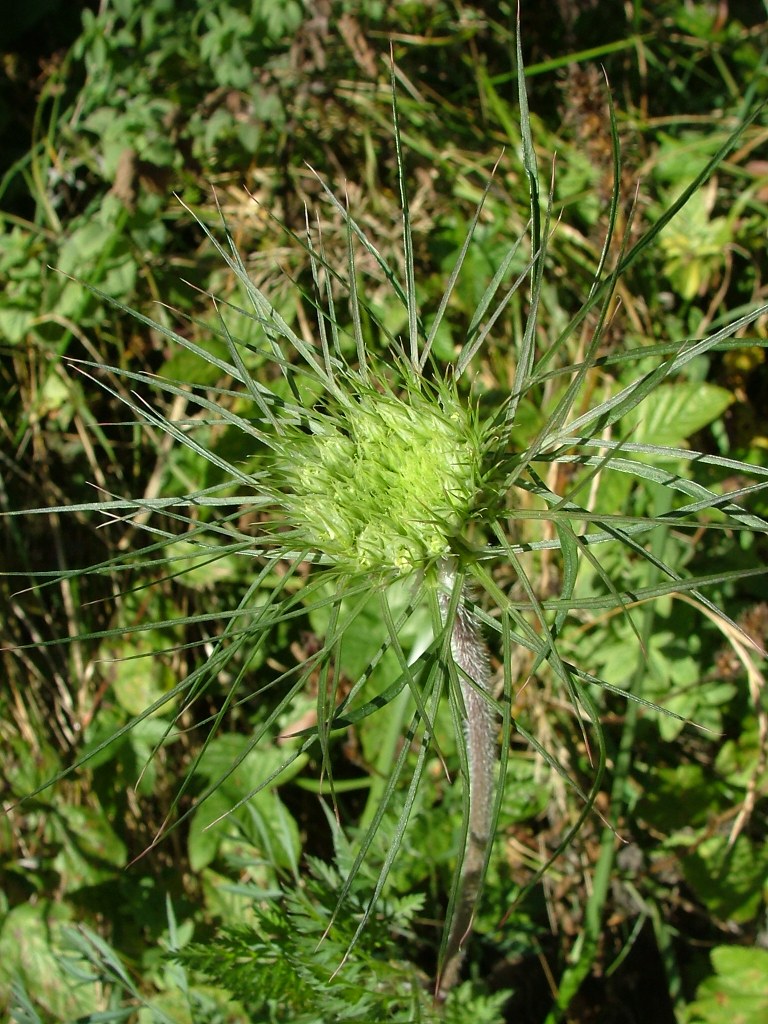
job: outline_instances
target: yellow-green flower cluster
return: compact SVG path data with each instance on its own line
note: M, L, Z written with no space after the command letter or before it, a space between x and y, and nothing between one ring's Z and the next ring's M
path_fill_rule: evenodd
M279 468L286 489L282 501L301 545L328 558L342 572L371 571L409 573L451 553L451 539L465 526L480 486L481 454L480 433L471 416L450 392L428 397L420 393L403 398L366 388L339 411L313 420L313 432L293 437Z

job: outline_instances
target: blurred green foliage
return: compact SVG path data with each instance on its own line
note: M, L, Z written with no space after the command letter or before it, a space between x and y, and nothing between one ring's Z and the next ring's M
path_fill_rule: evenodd
M97 360L207 386L214 365L172 348L161 333L123 315L124 305L166 324L182 309L188 339L215 354L218 321L206 294L238 305L238 285L176 195L214 224L220 207L254 276L270 285L285 320L301 325L310 282L306 255L294 240L322 192L307 163L348 193L357 219L388 256L400 245L387 67L392 39L409 172L419 300L427 321L435 312L491 166L507 148L436 346L437 356L461 343L488 280L529 216L512 61L514 6L417 0L400 3L110 0L83 8L75 38L70 17L44 30L45 5L28 5L15 33L5 32L0 127L10 141L0 164L0 336L3 449L0 505L4 510L94 501L94 489L155 498L217 483L215 468L126 418L120 402L131 382L92 367ZM0 1002L18 1022L431 1020L435 1012L426 992L460 831L461 804L436 758L414 811L420 843L409 834L371 926L344 972L330 982L387 848L374 849L328 940L317 948L351 859L348 845L318 799L320 758L303 754L278 774L297 742L283 737L311 726L316 695L301 695L271 731L274 756L248 744L279 701L269 690L231 703L226 733L204 740L239 672L253 690L310 652L325 627L322 609L273 632L268 649L236 650L216 693L176 723L163 700L206 655L214 624L240 607L252 579L247 559L190 565L183 535L178 539L179 574L141 558L117 575L108 560L131 549L135 528L119 519L100 525L79 513L4 523L2 600L6 630L0 720L7 815L0 819ZM764 681L743 643L672 596L659 602L640 665L626 656L634 631L624 615L570 620L560 637L566 657L622 687L644 671L644 698L702 726L706 733L650 711L642 715L620 804L606 791L600 810L624 839L595 973L567 1019L642 1020L649 977L665 995L661 1020L713 1024L764 1019L767 791ZM653 226L742 118L768 97L765 14L755 4L663 3L575 5L564 16L523 10L523 31L534 136L542 167L554 162L554 211L557 217L538 319L543 336L556 337L590 292L613 175L602 63L618 108L625 224L631 242ZM441 1020L542 1021L553 1004L553 985L578 954L590 871L597 861L602 822L593 817L541 883L499 921L579 815L571 791L517 735L510 750L509 787L465 983L453 993ZM609 360L617 351L700 335L766 299L767 120L760 114L737 149L621 280L617 317L606 333L605 392L630 378ZM695 447L764 467L768 458L765 320L754 325L755 344L705 356L619 425L630 441ZM332 742L338 807L362 831L401 736L403 710L397 700ZM514 712L525 728L555 740L579 781L590 776L589 751L544 680L523 689ZM764 541L723 532L698 543L669 534L667 564L708 575L765 561ZM706 589L759 644L768 638L768 595L759 577ZM518 296L493 335L482 383L490 398L508 382L508 353L524 317L524 297ZM599 510L654 516L660 491L615 476L594 501ZM367 609L345 651L351 675L375 655L380 617ZM618 756L627 703L616 693L599 695L612 760ZM210 446L246 466L254 455L251 440L232 430L211 437ZM383 285L371 294L375 314L394 333L404 326ZM539 395L522 402L516 428L530 436L543 424ZM327 260L344 263L346 238L331 221L323 225ZM626 590L645 585L641 565L618 550ZM604 596L605 582L587 566L578 595ZM197 415L180 394L166 395L176 419ZM45 782L88 755L86 767L38 793ZM544 560L541 583L556 592L558 566ZM129 731L130 719L157 701L158 709ZM642 958L644 931L652 932L653 957ZM554 377L541 386L544 399L558 396ZM102 562L104 571L82 578L77 569ZM749 508L765 515L765 496L756 495ZM437 721L451 761L450 730ZM194 800L224 776L210 799ZM274 771L270 787L245 800ZM614 1007L637 1005L632 1019Z

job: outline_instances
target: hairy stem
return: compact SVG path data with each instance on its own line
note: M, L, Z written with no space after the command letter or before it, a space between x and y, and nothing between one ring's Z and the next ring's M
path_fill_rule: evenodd
M452 625L451 638L451 653L458 670L465 713L464 727L467 755L469 811L467 838L461 864L459 890L454 906L442 969L438 981L438 997L442 998L458 980L465 944L471 932L476 905L480 895L488 846L490 842L496 760L495 724L491 707L483 694L489 691L490 675L488 650L475 617L467 607L462 593ZM455 579L454 573L447 566L441 570L439 598L441 613L447 616Z

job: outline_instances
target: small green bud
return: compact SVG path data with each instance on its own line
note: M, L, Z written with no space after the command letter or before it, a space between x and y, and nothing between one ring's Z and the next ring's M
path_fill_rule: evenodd
M451 553L451 539L465 526L481 483L481 432L455 394L444 388L436 395L427 397L420 391L401 398L366 387L337 410L312 420L312 434L296 430L284 438L276 469L279 485L275 492L294 529L294 544L325 556L341 571L410 573Z

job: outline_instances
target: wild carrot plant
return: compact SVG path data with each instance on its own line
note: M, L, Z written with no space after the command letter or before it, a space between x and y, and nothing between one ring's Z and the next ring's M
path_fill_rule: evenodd
M325 931L330 935L384 827L391 829L376 878L345 945L344 961L371 926L434 759L444 760L439 724L449 707L463 795L463 824L436 973L436 993L450 1004L482 891L502 807L512 738L521 736L582 803L581 812L556 851L561 852L593 809L607 766L599 706L602 691L625 693L633 711L651 707L639 678L622 687L571 660L560 642L569 616L623 615L639 651L650 641L653 602L678 594L738 632L734 622L706 596L706 587L764 571L735 569L699 579L666 560L665 541L686 531L766 532L765 522L743 510L741 502L766 486L768 471L686 448L681 441L723 411L714 390L702 384L692 412L679 444L659 444L643 435L643 408L666 389L674 389L694 359L728 344L767 311L753 308L706 336L603 354L619 279L737 143L738 130L652 228L635 245L615 236L619 212L618 183L606 214L607 236L590 294L578 315L555 336L542 337L537 320L555 225L547 197L542 197L518 46L522 164L530 189L529 226L489 278L461 344L448 359L437 340L484 208L482 200L432 319L422 315L408 202L407 158L401 147L393 80L393 126L403 221L401 265L391 266L342 200L323 184L323 199L347 232L343 266L327 256L322 233L309 217L302 246L310 273L294 287L315 322L293 325L252 279L227 227L202 226L239 286L244 302L220 301L215 345L203 347L163 322L137 318L206 366L216 385L160 378L145 370L107 368L129 388L118 393L136 423L207 463L216 482L159 496L110 498L58 509L136 523L150 538L143 550L98 565L90 571L115 576L137 563L163 580L245 562L250 580L239 605L206 622L206 657L129 722L91 747L79 766L175 701L174 721L152 741L155 753L172 740L196 705L207 707L208 732L173 800L171 828L209 802L226 818L318 752L326 794L338 805L332 750L335 736L397 705L403 733L391 747L387 770L373 781L360 836ZM585 789L553 751L512 714L518 693L545 674L560 688L593 767L592 785ZM270 706L244 752L212 774L206 760L230 711L255 698ZM505 393L482 387L483 350L513 301L526 311L515 349L507 354L510 382ZM260 656L284 627L313 616L325 626L319 646L294 665L266 667ZM221 809L212 799L254 751L267 745L284 750L238 803ZM368 298L358 268L362 254L403 310L406 330L392 335ZM346 665L351 637L369 624L372 608L382 631L369 639L370 657L351 677ZM579 985L598 935L601 906L598 892L588 924L588 951L563 983L563 1001ZM627 493L631 486L647 490L652 511L634 515L606 505L600 494ZM317 690L316 725L290 731L290 709L309 686ZM695 480L702 467L709 476L751 475L735 493ZM247 438L252 453L244 462L228 458L222 439L233 431ZM180 400L195 412L178 421L157 410L152 394ZM542 556L558 559L558 592L544 592L539 577ZM601 878L604 898L616 836L608 822ZM641 567L630 585L621 574L622 559ZM114 632L138 635L161 624L151 621ZM80 371L103 379L104 365L80 362ZM208 781L188 810L192 779ZM535 419L522 417L522 408L544 403ZM193 620L180 618L163 625L189 627Z

